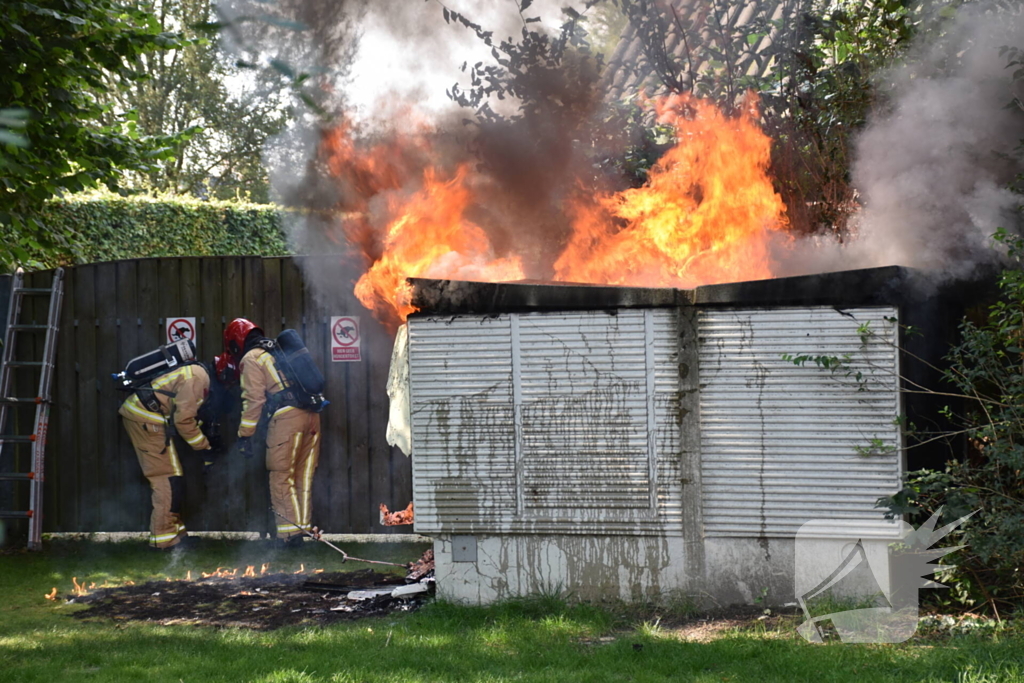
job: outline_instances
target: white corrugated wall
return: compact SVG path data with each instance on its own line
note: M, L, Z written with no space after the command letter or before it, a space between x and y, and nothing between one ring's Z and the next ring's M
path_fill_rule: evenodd
M679 314L670 308L632 311L505 314L495 316L415 317L409 322L414 486L418 531L425 533L526 532L547 533L680 534L683 521L679 421ZM804 521L830 517L864 535L886 535L891 529L874 503L896 489L901 471L898 377L896 310L888 306L839 310L825 308L705 309L698 312L700 401L701 488L704 535L711 537L792 537ZM849 357L835 373L807 361L802 367L782 359L783 354Z
M854 527L860 535L887 535L896 530L874 506L877 499L898 489L901 470L901 431L894 421L900 412L899 396L896 309L889 307L842 309L822 307L748 310L704 309L698 315L703 509L705 536L792 537L803 523L813 518L836 519L835 527ZM837 371L824 370L809 359L802 367L782 359L783 354L834 357L844 360Z
M414 496L418 531L423 533L501 531L525 531L558 533L679 534L681 485L679 480L677 311L669 309L592 312L510 314L448 318L415 317L409 321L410 388L412 407Z

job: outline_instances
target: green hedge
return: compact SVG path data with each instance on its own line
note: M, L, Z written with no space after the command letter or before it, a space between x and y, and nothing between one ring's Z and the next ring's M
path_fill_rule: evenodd
M188 198L121 197L116 195L96 194L49 201L41 216L44 225L61 233L75 232L74 248L56 256L64 264L94 262L147 257L233 255L279 256L289 253L279 210L276 206L224 201L204 201Z

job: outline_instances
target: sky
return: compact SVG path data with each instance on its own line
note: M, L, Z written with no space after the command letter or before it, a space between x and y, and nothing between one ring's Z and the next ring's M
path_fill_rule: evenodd
M362 33L359 51L352 66L352 80L346 89L351 103L356 109L356 118L368 122L375 112L387 111L397 103L414 103L421 114L431 115L450 109L453 105L444 92L460 79L459 67L465 62L491 61L489 49L469 30L455 23L445 24L442 5L435 0L373 0L361 24ZM517 0L449 0L444 6L493 31L495 41L519 34L523 25ZM537 0L523 14L528 17L541 16L541 25L557 30L562 22L561 7L567 4L582 5L561 0Z

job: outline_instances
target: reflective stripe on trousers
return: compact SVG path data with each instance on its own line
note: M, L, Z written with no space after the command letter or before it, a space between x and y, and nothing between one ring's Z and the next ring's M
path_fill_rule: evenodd
M311 500L313 476L318 463L320 443L320 414L300 409L279 410L271 420L268 428L266 465L269 472L271 501L276 514L277 537L288 538L311 528Z

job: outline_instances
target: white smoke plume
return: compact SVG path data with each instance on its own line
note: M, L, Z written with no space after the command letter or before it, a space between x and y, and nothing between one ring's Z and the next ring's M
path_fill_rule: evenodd
M1024 136L1024 114L1013 103L1024 82L1015 84L999 46L1024 44L1024 16L1004 12L985 14L966 5L938 41L916 46L904 65L886 74L881 86L892 90L890 105L872 119L857 143L853 179L864 207L855 223L855 235L844 245L807 239L779 258L785 275L898 264L921 269L937 280L964 278L1000 258L990 237L999 227L1018 232L1020 197L1008 188L1024 167L1019 146Z

